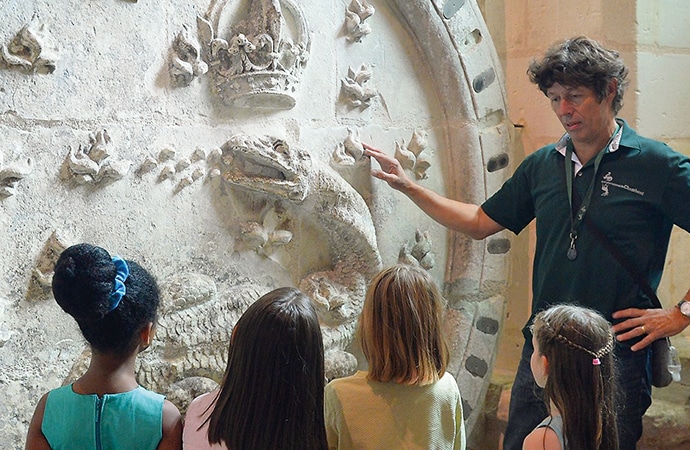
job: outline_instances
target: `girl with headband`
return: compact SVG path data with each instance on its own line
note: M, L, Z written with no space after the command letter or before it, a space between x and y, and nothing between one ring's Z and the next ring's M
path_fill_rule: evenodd
M538 313L532 325L532 340L534 348L531 359L531 368L537 385L542 388L549 415L524 439L523 450L567 450L572 449L615 450L619 449L616 419L616 405L617 391L613 350L615 346L615 339L609 323L598 313L590 309L572 305L557 305Z
M55 267L52 288L55 299L61 308L75 319L92 352L90 364L86 373L73 383L50 391L40 399L29 427L26 449L101 449L164 450L181 448L182 421L178 409L162 395L149 391L138 385L135 376L135 361L137 354L152 343L160 292L153 277L137 263L110 255L105 249L87 244L79 244L68 248L60 256Z

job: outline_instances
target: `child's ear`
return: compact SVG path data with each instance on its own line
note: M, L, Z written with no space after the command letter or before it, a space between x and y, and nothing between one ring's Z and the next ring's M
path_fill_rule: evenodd
M155 326L153 322L149 322L145 327L143 327L140 333L140 351L145 349L149 347L152 343L155 332Z
M543 371L544 371L543 375L545 378L548 377L549 371L549 362L546 356L544 355L540 355L541 360L542 364Z

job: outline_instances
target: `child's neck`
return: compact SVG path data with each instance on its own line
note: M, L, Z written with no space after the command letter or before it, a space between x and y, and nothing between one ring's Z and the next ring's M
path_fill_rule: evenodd
M119 393L131 391L138 386L135 375L134 364L137 355L137 351L127 356L118 356L110 354L103 354L94 352L91 359L89 367L86 373L75 382L73 386L74 391L81 394L94 394L98 395Z
M553 402L554 401L550 401L550 415L553 416L561 416L561 414L560 412Z

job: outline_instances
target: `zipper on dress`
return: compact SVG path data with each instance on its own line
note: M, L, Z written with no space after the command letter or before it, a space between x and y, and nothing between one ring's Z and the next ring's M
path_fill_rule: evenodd
M105 399L97 396L96 399L95 409L96 407L95 416L95 438L96 450L102 450L101 435L101 419L102 411L104 400Z

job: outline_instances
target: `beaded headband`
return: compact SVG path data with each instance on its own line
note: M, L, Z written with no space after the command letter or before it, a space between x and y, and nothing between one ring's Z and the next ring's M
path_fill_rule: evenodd
M554 334L556 339L572 348L583 351L589 354L593 357L592 361L592 365L596 366L601 365L601 357L611 352L615 346L615 338L612 331L609 330L608 342L605 346L596 351L593 351L583 346L573 342L566 337L557 332L546 322L542 320L543 325L547 328Z

